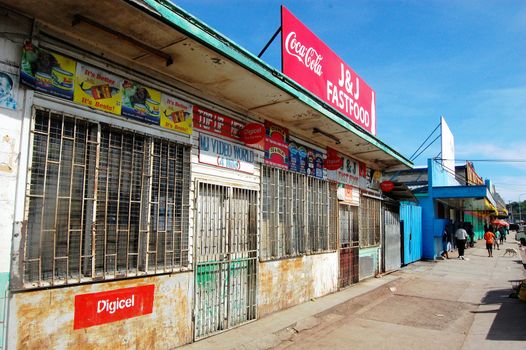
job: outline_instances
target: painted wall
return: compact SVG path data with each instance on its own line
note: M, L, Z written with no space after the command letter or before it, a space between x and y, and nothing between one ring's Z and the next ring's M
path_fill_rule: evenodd
M0 184L0 238L0 349L5 348L6 338L6 331L8 307L7 307L11 254L12 239L14 224L16 220L15 211L17 184L21 146L20 140L21 134L25 95L23 89L18 88L16 97L17 105L15 110L0 107ZM17 71L20 62L23 39L28 35L31 24L27 19L10 12L2 11L0 15L0 70L12 73Z
M336 292L338 288L338 252L324 254L310 255L294 258L260 263L258 277L258 316L262 317L271 313L288 308L293 306L330 293Z
M377 247L363 248L359 248L359 279L361 280L366 278L373 277L379 272L379 265L380 247L376 246Z
M36 291L13 293L10 302L8 348L13 349L98 349L102 348L113 349L168 349L188 343L192 341L191 303L193 292L193 273L182 273L178 274L117 281L109 283L100 283ZM75 295L105 291L149 284L155 284L153 311L151 314L76 330L73 329Z
M453 174L445 170L440 163L435 161L432 159L428 159L428 171L431 173L428 175L429 181L429 187L448 186L457 186L461 184L457 181L454 176L454 172Z

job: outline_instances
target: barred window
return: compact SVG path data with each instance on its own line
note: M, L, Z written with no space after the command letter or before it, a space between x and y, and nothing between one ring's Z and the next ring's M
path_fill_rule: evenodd
M366 247L380 244L380 211L381 201L376 199L364 196L361 196L360 201L360 218L359 227L360 247Z
M190 150L189 146L114 127L107 124L91 122L72 116L36 109L32 129L31 145L32 155L27 196L27 229L24 234L22 247L23 283L32 287L78 283L87 281L120 278L175 271L188 265L188 212L190 176Z
M329 209L335 205L336 201L336 186L330 186L328 182L296 173L264 166L262 173L262 214L261 259L273 259L304 254L335 250L337 242L337 220L330 220Z

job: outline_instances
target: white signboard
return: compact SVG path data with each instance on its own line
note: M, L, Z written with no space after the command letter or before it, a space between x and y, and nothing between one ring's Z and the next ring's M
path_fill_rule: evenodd
M255 154L253 150L249 148L205 134L200 133L199 138L199 162L202 163L247 173L253 174L255 170Z
M441 117L441 146L442 162L442 166L447 170L454 173L455 169L455 151L454 138L452 133L443 117Z

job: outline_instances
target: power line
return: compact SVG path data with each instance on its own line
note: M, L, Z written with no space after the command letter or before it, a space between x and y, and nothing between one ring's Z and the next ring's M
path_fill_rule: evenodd
M439 123L435 128L422 143L417 149L410 157L410 159L411 161L415 159L417 158L413 158L416 153L418 153L418 152L424 145L435 132L441 124Z
M437 160L453 160L457 161L484 162L503 162L522 163L526 163L526 159L446 159L440 158Z

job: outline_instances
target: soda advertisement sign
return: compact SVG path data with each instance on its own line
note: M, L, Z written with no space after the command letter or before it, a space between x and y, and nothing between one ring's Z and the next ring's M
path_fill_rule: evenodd
M304 174L322 179L325 178L325 173L323 164L324 162L324 155L323 153L295 141L291 141L289 144L289 152L290 158L289 169L292 171Z
M154 291L155 285L145 285L136 287L124 288L103 292L75 295L74 324L74 329L80 329L112 322L148 314L153 312Z
M265 125L266 134L265 135L265 164L281 168L281 169L289 170L289 156L288 133L288 129L282 127L267 121L266 120Z
M350 120L363 128L371 134L376 135L375 91L361 78L338 56L324 43L282 5L282 55L283 73L291 78L343 114Z
M199 134L199 162L242 172L253 174L255 169L255 153L252 149L230 142L201 133Z

